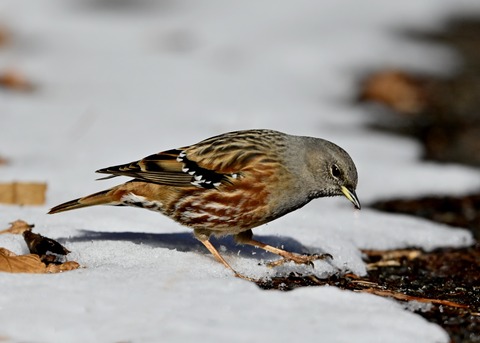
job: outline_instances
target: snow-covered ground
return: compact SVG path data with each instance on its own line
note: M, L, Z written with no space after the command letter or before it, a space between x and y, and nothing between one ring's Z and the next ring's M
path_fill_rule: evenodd
M0 274L0 342L178 342L195 341L224 342L313 340L327 342L449 342L443 329L408 311L392 300L325 287L310 287L289 292L265 291L250 283L234 277L196 242L189 230L156 213L136 209L99 207L50 216L44 214L53 205L112 186L122 180L94 181L96 169L135 160L156 152L190 144L215 134L244 128L271 128L294 134L318 136L334 141L350 152L359 170L358 194L363 204L381 198L437 193L464 193L480 185L479 171L456 165L440 165L418 161L421 146L410 140L368 131L361 125L368 121L367 109L347 104L355 93L356 79L365 69L394 66L444 74L456 67L455 54L440 45L420 45L394 33L405 27L436 28L448 13L480 11L478 0L417 0L389 2L381 0L264 1L44 0L1 0L0 20L14 32L10 46L0 49L0 68L15 67L37 83L39 91L29 94L0 91L0 155L11 160L9 165L0 167L0 181L47 181L49 186L47 204L40 207L0 206L0 229L19 218L35 224L37 232L64 242L84 269L57 275L26 275ZM473 243L470 233L409 217L379 213L368 209L356 212L344 198L320 199L295 212L255 230L260 240L299 252L327 252L335 256L332 262L315 262L315 272L320 276L340 271L366 272L359 249L460 246ZM236 270L253 277L266 277L291 271L312 272L308 267L287 265L272 271L258 262L272 257L259 250L237 246L229 239L214 242ZM28 250L21 236L1 235L0 245L21 254Z

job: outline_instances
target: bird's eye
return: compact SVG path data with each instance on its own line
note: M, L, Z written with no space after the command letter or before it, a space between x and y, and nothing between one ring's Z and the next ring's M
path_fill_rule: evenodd
M337 165L333 164L331 167L331 173L334 178L339 178L341 176L341 172Z

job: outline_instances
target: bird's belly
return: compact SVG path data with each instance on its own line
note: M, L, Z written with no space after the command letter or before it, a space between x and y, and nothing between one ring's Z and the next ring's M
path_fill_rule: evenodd
M213 190L209 192L202 192L201 196L193 194L185 197L176 203L173 220L174 219L184 225L199 229L207 229L212 231L217 234L234 234L254 227L263 224L268 216L266 195L261 192L252 196L243 190L239 190L228 192L220 192Z

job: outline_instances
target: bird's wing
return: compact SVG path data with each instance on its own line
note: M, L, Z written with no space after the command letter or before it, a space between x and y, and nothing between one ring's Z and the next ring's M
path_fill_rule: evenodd
M276 131L268 130L247 130L227 133L207 139L189 147L184 150L188 159L194 161L201 167L216 171L223 174L238 173L250 168L261 167L266 164L274 162L278 162L278 151L273 151L277 148L284 149L284 134Z
M225 173L225 169L216 169L218 163L211 164L207 163L199 163L189 158L190 154L187 155L186 150L175 149L151 155L146 157L141 160L129 163L97 170L98 173L111 174L105 178L120 176L128 176L142 181L177 187L190 187L195 186L205 188L214 188L225 182L232 182L228 180L237 178L238 174L232 173ZM192 153L193 158L197 157L195 153ZM205 162L205 156L202 161Z
M133 162L127 164L119 165L101 169L96 171L97 173L110 174L110 177L121 176L127 176L144 181L173 186L191 186L191 182L192 176L182 171L183 164L176 160L182 151L180 150L174 149L145 157L141 160Z
M223 183L230 183L242 176L242 171L263 162L270 162L270 146L264 145L265 137L259 137L261 130L247 131L230 133L210 138L192 146L170 150L151 155L141 160L127 164L115 166L98 170L98 173L110 174L112 176L127 176L144 181L179 187L196 186L206 188L214 188ZM271 134L276 132L266 130L264 134Z

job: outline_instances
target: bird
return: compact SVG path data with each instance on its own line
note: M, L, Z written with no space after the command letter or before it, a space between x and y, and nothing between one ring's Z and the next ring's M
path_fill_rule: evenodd
M250 245L280 256L279 264L290 261L299 264L310 264L324 255L304 255L284 250L253 239L252 229L272 221L302 207L316 198L344 195L358 210L362 207L356 194L358 178L356 166L347 152L336 144L324 139L305 136L292 135L269 129L250 129L225 133L203 140L198 143L153 154L137 161L101 169L95 172L109 175L101 179L123 176L132 178L123 184L55 206L47 213L52 214L97 205L131 206L159 212L179 223L193 229L193 234L215 258L238 277L249 279L231 267L210 241L210 237L232 235L237 243Z

